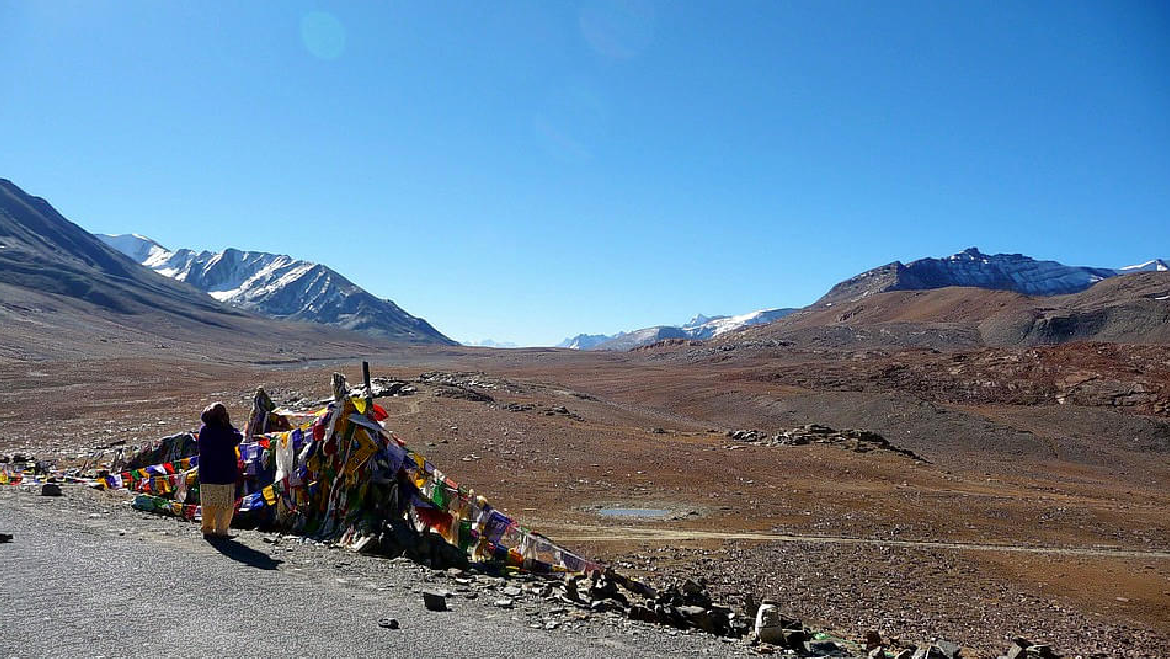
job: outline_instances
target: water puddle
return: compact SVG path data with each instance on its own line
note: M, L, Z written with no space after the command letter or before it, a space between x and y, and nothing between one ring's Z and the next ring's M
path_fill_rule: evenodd
M663 509L643 508L610 507L598 509L598 514L605 517L639 517L644 518L665 517L671 514L670 510Z

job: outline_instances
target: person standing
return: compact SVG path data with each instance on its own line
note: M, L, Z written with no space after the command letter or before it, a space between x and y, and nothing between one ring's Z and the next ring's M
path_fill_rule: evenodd
M202 425L198 433L200 500L202 511L202 531L205 539L227 538L235 507L235 489L239 475L237 447L242 441L241 433L230 423L228 411L223 404L217 402L204 410L201 415Z

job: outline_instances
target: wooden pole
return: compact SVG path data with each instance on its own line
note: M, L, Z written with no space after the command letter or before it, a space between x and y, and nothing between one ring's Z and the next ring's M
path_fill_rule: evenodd
M362 372L365 389L366 411L366 416L372 420L375 418L370 372L368 361L362 361Z

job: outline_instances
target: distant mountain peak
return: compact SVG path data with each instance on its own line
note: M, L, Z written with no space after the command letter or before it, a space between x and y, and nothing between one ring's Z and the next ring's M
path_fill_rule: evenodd
M268 316L331 325L386 338L414 342L456 344L423 319L410 315L390 300L377 298L328 267L286 255L228 248L218 252L183 249L169 250L150 238L138 234L98 235L102 241L141 264L167 277L193 285L219 301Z

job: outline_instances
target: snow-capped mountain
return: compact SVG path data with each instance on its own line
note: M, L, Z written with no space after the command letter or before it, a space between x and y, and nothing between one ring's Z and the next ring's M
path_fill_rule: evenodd
M97 235L101 240L143 265L167 277L190 284L222 302L271 317L327 324L378 336L412 342L455 344L423 319L410 315L390 300L377 298L326 266L271 253L230 249L219 252L168 249L147 237L135 234Z
M580 334L564 341L557 346L581 350L628 350L638 346L651 344L661 340L673 338L702 340L753 325L771 323L797 310L789 308L761 310L734 316L706 316L699 313L684 325L662 325L609 335L598 335Z
M681 328L692 338L704 339L734 331L748 326L772 323L798 310L791 308L761 310L733 316L721 316L707 317L699 314L689 323Z
M1055 261L1036 260L1021 254L984 254L974 247L948 257L919 259L905 264L898 261L869 270L835 285L816 305L821 305L860 299L879 292L903 290L921 290L959 286L1013 291L1030 296L1049 296L1081 292L1103 279L1123 274L1166 267L1165 262L1158 260L1123 268L1068 266Z

